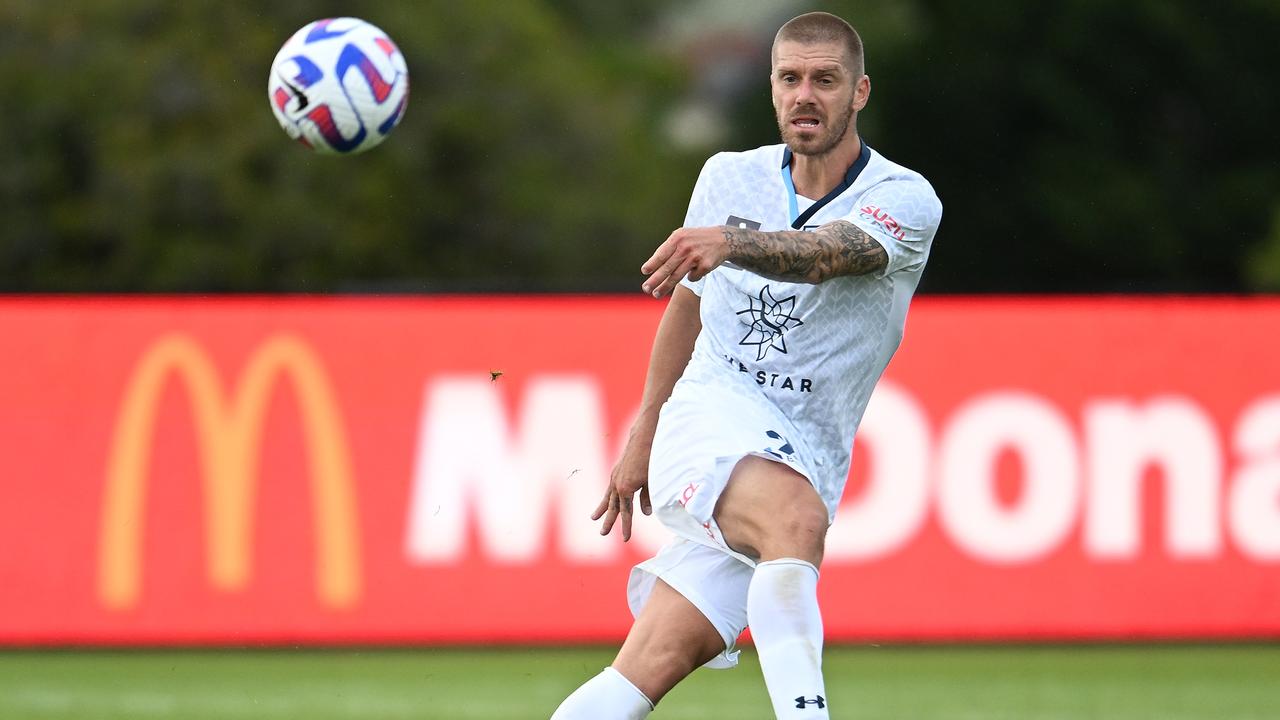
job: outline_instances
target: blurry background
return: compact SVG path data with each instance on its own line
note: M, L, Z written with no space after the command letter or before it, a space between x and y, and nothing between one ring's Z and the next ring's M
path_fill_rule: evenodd
M545 718L567 693L607 662L629 619L621 592L629 566L664 540L651 524L626 548L585 522L633 414L660 304L639 296L639 265L682 219L694 179L709 154L778 142L767 86L768 48L780 22L810 9L838 12L861 30L873 92L858 129L873 147L931 180L946 208L906 341L871 404L824 570L828 686L846 718L1263 720L1280 705L1280 341L1280 132L1280 1L1068 0L1049 2L706 0L156 0L0 0L0 484L0 718ZM412 89L405 119L383 146L358 157L319 157L288 141L267 107L267 71L282 42L312 19L359 16L387 30L408 60ZM749 649L741 671L697 674L656 711L654 718L767 717L767 700ZM349 494L327 526L304 508L321 475ZM1131 298L1132 294L1225 294L1228 298ZM243 534L205 535L220 518ZM247 472L256 496L234 494ZM218 570L220 553L245 564Z
M807 9L826 9L851 18L864 37L874 93L859 128L873 147L931 179L947 213L922 293L1245 292L1280 290L1280 99L1274 70L1280 66L1280 4L1270 0L1011 3L974 4L942 1L585 0L184 2L7 0L0 5L0 292L275 292L634 291L640 263L681 219L693 179L709 153L778 142L767 90L767 50L779 22ZM388 30L408 58L413 90L406 118L383 149L357 158L316 157L288 143L266 107L266 70L283 39L312 18L358 15Z

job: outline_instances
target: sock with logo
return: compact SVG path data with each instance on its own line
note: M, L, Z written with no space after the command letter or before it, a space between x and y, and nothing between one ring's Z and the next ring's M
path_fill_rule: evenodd
M611 667L606 667L603 671L585 683L565 699L550 720L641 720L649 715L654 708L654 704L637 688L620 673Z
M817 600L818 570L811 564L800 559L784 558L758 563L749 586L747 600L748 622L776 717L780 720L821 720L829 718L821 662L823 643L823 626Z

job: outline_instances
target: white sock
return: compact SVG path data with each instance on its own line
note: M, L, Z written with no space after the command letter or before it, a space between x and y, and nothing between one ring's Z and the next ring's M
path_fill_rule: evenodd
M749 586L747 601L748 622L776 717L780 720L821 720L829 718L821 666L823 627L817 600L818 570L811 564L800 559L785 558L758 563Z
M653 703L637 688L620 673L611 667L606 667L603 671L585 683L565 699L550 720L641 720L649 715L654 708Z

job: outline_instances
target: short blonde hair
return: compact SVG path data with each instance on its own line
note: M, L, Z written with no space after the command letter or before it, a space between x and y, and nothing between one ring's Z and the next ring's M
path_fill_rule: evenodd
M865 69L864 53L862 40L854 28L847 22L838 16L823 12L811 12L793 18L782 26L775 37L770 59L776 60L776 53L778 45L783 42L795 42L806 45L821 43L838 43L844 45L846 56L845 66L855 78L863 76Z

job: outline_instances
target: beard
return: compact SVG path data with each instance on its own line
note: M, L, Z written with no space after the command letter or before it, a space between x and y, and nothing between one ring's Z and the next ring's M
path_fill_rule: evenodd
M855 110L849 106L844 113L834 118L834 122L829 122L815 111L793 113L812 115L821 118L820 132L808 132L800 130L779 114L777 119L782 140L795 155L816 156L824 156L838 146L848 133Z

